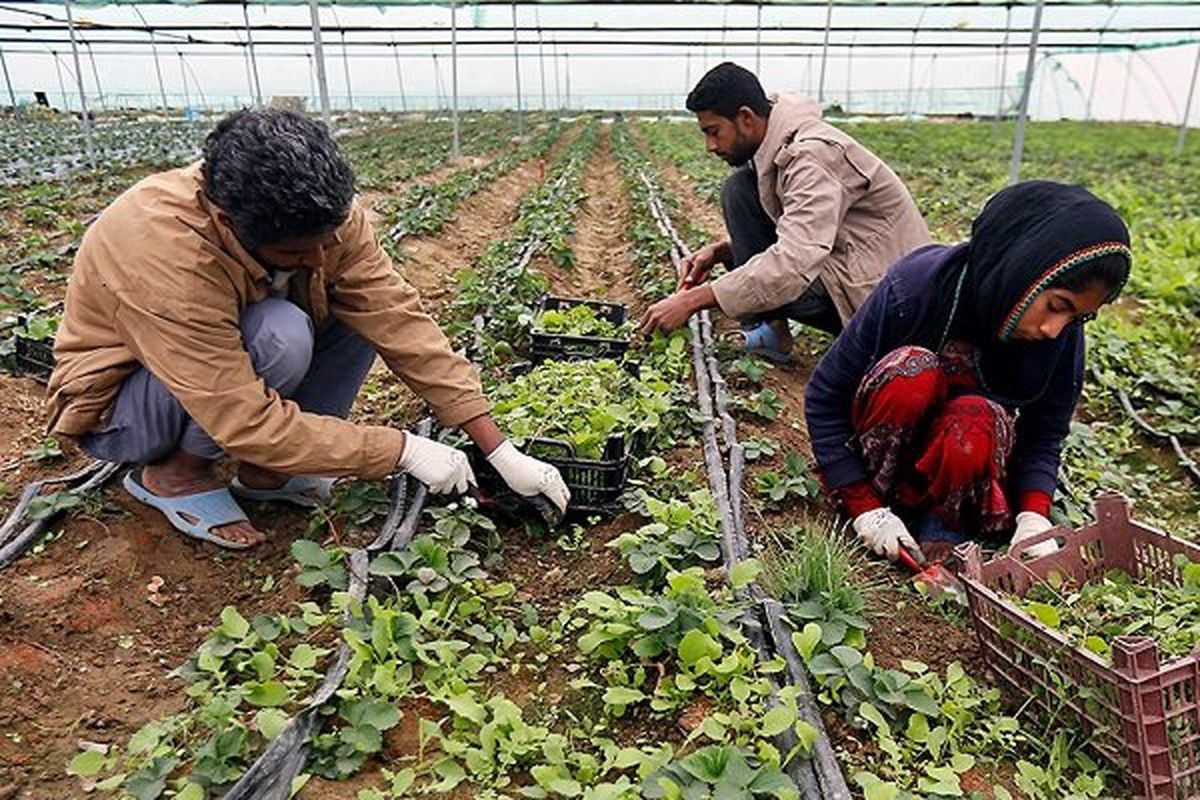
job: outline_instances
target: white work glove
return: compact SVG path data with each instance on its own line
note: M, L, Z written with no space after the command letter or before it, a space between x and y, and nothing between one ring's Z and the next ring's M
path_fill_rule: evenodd
M551 465L521 453L510 441L505 440L487 457L488 461L510 488L517 494L525 497L544 496L556 507L560 515L565 513L570 500L570 494L557 468Z
M470 485L476 484L476 480L465 453L459 450L405 431L405 443L397 467L427 485L432 494L465 493Z
M1019 543L1053 528L1052 522L1040 514L1030 511L1022 511L1016 517L1016 529L1010 544L1010 549ZM1023 555L1030 558L1036 558L1058 551L1059 545L1054 539L1050 539L1023 550Z
M919 547L908 531L902 520L885 506L862 513L852 521L852 526L861 541L877 555L885 555L892 561L897 560L899 548L904 545L912 553L920 553Z

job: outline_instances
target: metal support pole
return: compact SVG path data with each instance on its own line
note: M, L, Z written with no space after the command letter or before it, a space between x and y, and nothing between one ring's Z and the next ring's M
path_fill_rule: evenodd
M350 70L344 28L340 33L343 66L348 105L348 110L353 111L354 105Z
M684 92L685 96L689 93L692 87L690 75L691 75L691 50L687 49L685 56L685 83Z
M916 50L915 45L925 12L923 7L916 25L913 29L910 46L908 85L906 108L906 116L911 118L914 114L915 70Z
M1119 121L1125 122L1128 98L1131 82L1134 55L1134 50L1130 47L1126 61L1126 70L1121 103Z
M458 72L457 49L457 0L451 0L450 10L451 18L451 53L452 129L452 136L451 159L457 159L460 155L461 148L460 137L460 129L458 107Z
M165 92L165 84L162 73L161 66L153 31L152 29L149 33L151 42L151 47L157 80L160 90L161 103L164 115L168 113L169 108L167 98Z
M1184 150L1189 121L1197 83L1197 78L1200 73L1200 45L1198 45L1190 84L1184 111L1182 116L1176 148L1176 154L1181 155Z
M755 57L755 73L761 77L761 59L762 53L761 49L762 31L762 4L760 1L757 6L756 24Z
M209 106L199 78L189 63L187 63L185 57L184 61L186 68L192 79L193 85L199 97L199 108L208 110Z
M253 78L253 88L256 107L262 107L263 103L261 86L250 25L248 15L248 4L243 3L243 14L247 39L247 48L249 56Z
M7 63L4 57L2 48L0 48L0 68L2 68L7 89L11 104L15 114L20 114L19 109L11 81Z
M518 35L517 4L513 1L512 6L513 40L514 74L514 81L516 93L516 101L518 136L524 136L524 124L520 67L520 57Z
M85 145L89 161L93 169L97 167L94 152L92 138L92 126L88 110L81 63L73 15L71 0L63 0L68 24L76 82L81 105L81 119L85 137Z
M187 78L183 55L181 51L177 51L179 59L181 72L184 101L184 112L186 118L190 105L190 98Z
M243 64L245 72L245 78L247 82L247 89L248 95L252 103L255 94L254 85L254 81L252 73L248 48L243 44Z
M316 82L313 61L313 57L311 53L306 53L307 67L310 87L309 92L309 99L312 100L317 98L318 94L316 87Z
M570 109L571 103L571 78L569 56L569 52L564 54L565 97L565 107Z
M1100 63L1100 59L1103 51L1102 45L1105 31L1101 31L1099 37L1098 48L1093 62L1093 66L1085 110L1085 123L1091 120L1093 112L1093 106L1095 91L1098 80L1098 72Z
M538 28L539 73L541 89L541 107L544 112L547 108L547 97L545 76L544 47L544 38L543 33L540 27L540 10L535 5L535 21Z
M852 79L853 57L853 47L855 42L856 36L852 36L852 40L847 50L847 66L846 89L845 106L844 110L847 115L851 114L852 96Z
M1036 63L1039 36L1045 0L1038 0L1034 13L1021 98L1016 126L1009 176L1009 185L1018 182L1023 149L1029 102Z
M554 87L556 102L556 108L561 110L563 106L562 100L561 85L560 68L556 38L552 38L551 43L552 52L551 56L554 74Z
M820 67L820 74L818 86L818 101L821 106L824 107L826 73L829 45L831 24L833 9L833 0L829 0L827 4Z
M433 68L435 80L436 108L440 112L446 109L447 105L444 99L445 95L443 89L438 61L438 54L435 52L431 54L433 63Z
M1011 28L1012 6L1008 5L1006 10L1005 35L1001 46L1000 71L997 84L998 90L998 96L996 120L1002 119L1005 105L1005 83L1007 76L1008 45Z
M147 23L138 6L133 6L134 11L148 31L157 80L159 85L162 107L164 115L168 113L168 105L165 90L165 84L163 78L154 31Z
M1103 55L1103 41L1108 28L1111 24L1120 8L1114 8L1099 31L1097 51L1093 61L1093 66L1085 112L1085 123L1089 122L1092 117L1094 96L1098 80L1098 74L1101 56Z
M59 89L61 102L64 111L69 111L68 98L62 76L61 67L57 51L51 51L51 54L54 61Z
M85 47L87 48L95 86L98 96L98 100L102 109L106 109L106 100L99 77L97 65L92 46L90 42L86 42Z
M937 52L935 51L931 57L927 113L931 115L934 113L935 105L935 92L936 78Z
M398 45L393 44L393 51L401 105L401 111L406 112L406 99Z
M310 15L313 35L313 43L315 54L317 80L320 98L322 117L327 126L331 126L331 120L328 87L323 50L319 12L319 0L309 0Z

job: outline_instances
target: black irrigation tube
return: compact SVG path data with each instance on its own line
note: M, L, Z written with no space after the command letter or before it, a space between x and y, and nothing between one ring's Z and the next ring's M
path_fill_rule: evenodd
M224 800L286 800L290 799L292 781L303 769L308 753L308 741L320 727L324 719L320 714L320 707L330 700L343 681L348 670L351 655L349 645L342 641L339 647L337 657L326 673L325 678L304 709L289 721L285 728L224 796ZM369 557L366 550L356 549L349 554L349 593L357 605L364 600L368 582ZM348 607L343 618L347 624L350 619L351 611Z
M61 512L39 519L30 521L23 529L18 530L18 525L22 522L31 503L39 497L43 488L52 485L66 485L71 493L82 494L102 486L121 469L122 464L95 460L79 471L68 475L35 481L27 485L17 503L0 529L0 569L6 567L37 542Z
M302 770L307 757L309 740L318 731L324 718L319 713L319 708L331 699L345 678L350 657L350 647L342 641L335 660L327 672L324 680L305 708L290 720L284 730L253 763L225 796L223 800L288 800L292 781ZM355 549L349 554L350 594L358 604L364 599L368 585L370 554L382 550L396 551L407 547L414 535L428 497L428 487L403 473L396 473L389 484L390 501L388 514L376 538L363 549ZM430 416L415 425L415 434L428 437L432 435L434 423ZM349 609L344 620L349 621Z
M1200 485L1200 467L1195 460L1185 449L1176 435L1158 429L1145 420L1133 405L1129 394L1122 388L1114 384L1110 386L1106 383L1098 369L1094 365L1091 369L1093 377L1099 385L1107 388L1112 391L1122 409L1146 435L1154 439L1167 442L1171 447L1185 472L1195 484Z
M703 311L689 319L699 405L703 419L703 446L710 484L721 517L723 555L728 570L748 556L749 548L744 529L741 505L741 487L745 471L745 451L736 438L736 426L728 411L727 386L720 375L713 349L712 324L709 312ZM743 621L746 635L767 659L773 651L784 660L791 684L799 690L797 700L800 717L819 732L810 760L795 760L786 768L798 785L804 800L850 800L851 796L814 699L804 666L791 642L789 625L784 620L782 606L754 583L744 592L766 620L768 636L764 635L762 621L749 611ZM644 172L639 176L648 189L650 211L661 233L673 243L670 256L677 273L682 274L682 259L691 254L677 233L657 196L657 187ZM729 454L729 470L726 474L718 442L714 408L722 424L721 428ZM797 741L790 729L779 739L784 753L789 752ZM777 692L773 691L769 703L777 704Z

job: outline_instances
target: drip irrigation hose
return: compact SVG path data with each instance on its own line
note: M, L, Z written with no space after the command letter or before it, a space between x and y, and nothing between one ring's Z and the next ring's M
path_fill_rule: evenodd
M31 503L40 496L44 486L64 484L68 486L67 491L76 494L83 494L103 485L120 470L122 464L96 460L78 472L64 476L31 482L24 490L19 500L0 529L0 569L6 567L37 542L62 512L57 512L43 518L30 521L26 527L18 531L17 527L24 519Z
M723 557L728 570L747 557L749 550L741 510L741 488L745 470L745 450L736 439L736 426L728 410L727 386L720 374L713 350L711 317L706 309L690 319L694 369L702 420L702 442L711 487L721 520ZM768 622L770 637L765 636L760 618L750 611L741 620L747 637L767 660L774 651L785 659L791 684L796 687L799 717L819 732L809 760L794 760L787 768L805 800L849 800L851 796L813 697L804 667L792 646L789 630L782 617L782 607L766 595L757 583L753 583L738 595L754 602ZM649 210L661 233L672 242L670 257L678 275L682 275L682 261L689 253L658 198L656 185L642 171L640 178L647 188ZM714 417L714 396L716 412L722 423L722 432L730 457L728 474L722 462ZM778 740L782 752L790 752L798 740L790 728ZM778 705L778 691L773 689L767 705Z
M1200 465L1186 450L1176 435L1158 429L1145 420L1133 405L1130 397L1124 389L1116 385L1108 385L1097 368L1093 366L1091 370L1093 378L1098 384L1110 389L1114 394L1123 410L1145 434L1153 439L1167 442L1171 447L1185 472L1200 487Z
M308 754L308 742L320 727L324 718L319 712L320 707L330 700L341 685L348 671L351 652L347 643L343 642L323 681L305 708L289 721L284 729L224 796L224 800L289 800L293 780L302 770ZM350 578L348 592L355 602L350 607L361 604L365 597L368 581L369 556L366 550L356 549L350 553L348 561ZM351 612L349 606L344 615L344 623L350 622Z

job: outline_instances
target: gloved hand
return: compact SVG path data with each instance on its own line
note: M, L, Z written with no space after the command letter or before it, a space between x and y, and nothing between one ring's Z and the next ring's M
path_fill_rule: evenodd
M476 480L465 453L459 450L409 432L405 432L405 443L397 467L428 486L432 494L464 493Z
M488 461L510 488L517 494L525 497L544 496L557 508L560 516L564 514L570 501L570 493L556 467L521 453L510 441L505 440L487 457Z
M1053 527L1052 522L1040 514L1030 511L1023 511L1016 516L1016 529L1009 548L1046 531ZM1035 558L1055 552L1059 549L1058 543L1053 538L1024 549L1023 554L1030 558Z
M852 526L861 541L870 549L878 555L885 555L891 560L896 560L901 546L905 547L911 552L920 552L918 544L910 534L902 520L886 507L881 507L862 513L852 521Z

